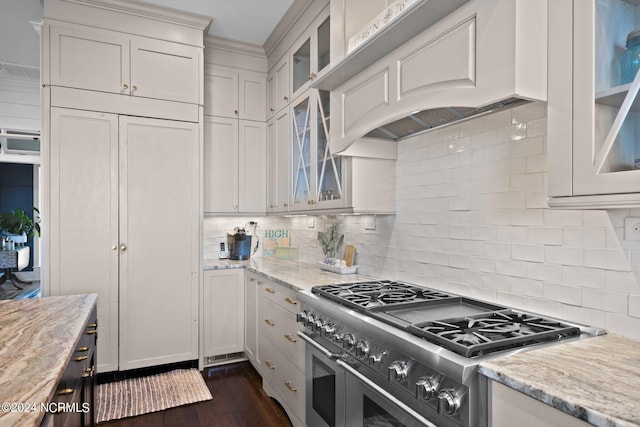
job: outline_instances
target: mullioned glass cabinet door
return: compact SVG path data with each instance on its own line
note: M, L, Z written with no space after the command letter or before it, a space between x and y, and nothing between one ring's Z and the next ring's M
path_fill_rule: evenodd
M330 95L329 91L320 90L317 92L316 113L316 142L317 164L317 180L318 184L317 195L317 208L326 208L341 207L344 201L343 188L343 158L332 153L329 139L330 123Z
M597 195L631 193L640 193L640 104L639 99L640 81L637 72L629 73L630 61L640 62L640 33L636 34L637 51L634 52L633 32L640 29L640 0L578 0L573 2L573 50L574 54L573 89L573 195Z
M312 139L311 135L312 125L312 106L310 97L305 97L293 105L292 110L293 129L292 144L292 169L293 173L292 186L292 193L293 197L291 209L296 210L310 209L314 197L312 191L314 187L312 171L311 149Z

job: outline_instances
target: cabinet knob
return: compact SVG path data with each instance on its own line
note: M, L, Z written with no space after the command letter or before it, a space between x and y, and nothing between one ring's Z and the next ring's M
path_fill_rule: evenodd
M133 85L132 87L132 91L134 92L138 89L137 86Z
M289 206L288 203L284 203L283 205L284 207L288 207Z
M127 248L126 245L122 244L120 247L121 252L122 251L126 251Z
M270 110L270 112L274 112L274 108L272 107L268 110Z
M125 89L125 90L129 88L128 84L124 83L126 84L123 84L123 89Z
M314 73L310 73L308 77L308 80L313 80L316 76L316 74Z
M113 245L115 246L112 246L112 250L114 250L114 251L118 249L117 245Z
M233 207L234 210L237 210L238 209L238 205L236 204L234 204Z
M234 110L234 114L237 115L238 115L238 110Z
M288 96L284 96L284 101L288 101L289 100Z

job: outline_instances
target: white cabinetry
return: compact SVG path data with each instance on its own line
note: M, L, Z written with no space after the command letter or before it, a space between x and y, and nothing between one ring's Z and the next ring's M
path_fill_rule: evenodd
M201 210L201 142L203 33L211 18L137 3L102 0L46 0L42 30L42 58L43 184L43 221L47 224L43 266L43 290L46 296L96 292L98 296L98 368L100 372L132 369L198 359Z
M246 271L244 276L245 298L245 302L244 311L245 315L244 322L245 327L244 332L244 351L247 358L252 362L254 366L259 366L260 362L258 350L258 335L259 328L258 324L259 314L259 307L258 303L262 286L262 280L261 276L251 272Z
M265 279L262 284L259 299L259 336L258 351L262 363L258 366L263 379L263 388L270 396L275 398L282 404L294 426L305 426L305 391L304 342L297 337L296 333L300 329L296 319L299 306L295 296L296 292L270 280Z
M301 95L317 77L327 70L330 63L330 27L329 6L327 6L317 18L311 24L306 31L294 44L291 49L291 97L295 98Z
M289 91L290 85L289 72L289 66L288 55L285 55L273 68L267 78L267 118L270 119L273 115L289 105Z
M214 213L264 213L266 204L266 149L265 100L266 94L264 74L236 70L225 67L213 66L207 69L205 82L204 171L204 211Z
M550 207L575 208L608 208L640 206L640 115L637 101L640 80L637 76L633 81L621 81L621 65L627 35L640 25L640 4L636 1L608 0L599 1L591 0L579 1L561 0L549 2L550 35L549 70L548 134L549 144L549 203Z
M287 212L289 209L289 184L291 163L290 158L290 142L291 128L288 107L278 112L267 124L267 137L268 145L267 168L267 212Z
M44 76L45 82L55 86L70 87L119 94L197 104L201 102L200 70L202 65L202 49L191 46L78 25L57 23L50 30L50 76Z
M570 427L586 427L591 425L587 423L519 392L494 381L489 380L489 385L490 389L491 415L490 425L493 427L511 427L515 425L522 427L557 426Z
M245 292L244 275L242 269L229 269L225 270L205 270L204 275L203 296L204 300L203 319L203 354L206 365L217 358L227 360L231 357L239 358L244 350L245 322Z
M265 88L266 82L264 74L260 73L217 66L212 66L207 68L205 76L205 103L204 114L209 115L259 121L265 121L266 90Z
M198 125L194 123L152 119L53 107L50 114L51 125L48 155L50 171L49 272L49 289L52 295L98 292L100 332L98 346L100 371L123 370L196 359L198 346L198 245L195 238L198 234ZM156 232L162 229L172 229L172 244L166 245L166 237ZM180 208L167 210L167 199ZM180 141L180 150L175 150L176 141Z

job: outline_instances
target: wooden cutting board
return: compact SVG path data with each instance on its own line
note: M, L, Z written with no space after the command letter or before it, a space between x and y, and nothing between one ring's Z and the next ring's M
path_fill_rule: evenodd
M346 245L345 247L344 254L343 258L345 262L347 267L351 267L353 265L356 251L356 247L353 245Z

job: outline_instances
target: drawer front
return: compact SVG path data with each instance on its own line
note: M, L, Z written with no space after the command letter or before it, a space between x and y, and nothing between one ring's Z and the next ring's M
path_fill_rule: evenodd
M299 324L296 321L295 315L283 309L279 306L270 301L264 301L263 317L261 327L264 335L299 369L304 370L304 342L297 336L296 332L301 329Z
M305 379L304 372L294 366L269 340L265 335L260 337L263 360L264 371L263 380L268 381L271 386L277 393L283 404L294 412L296 417L301 419L305 419Z
M271 281L264 281L263 294L267 299L273 302L294 315L299 312L299 304L296 298L296 291L293 290Z

